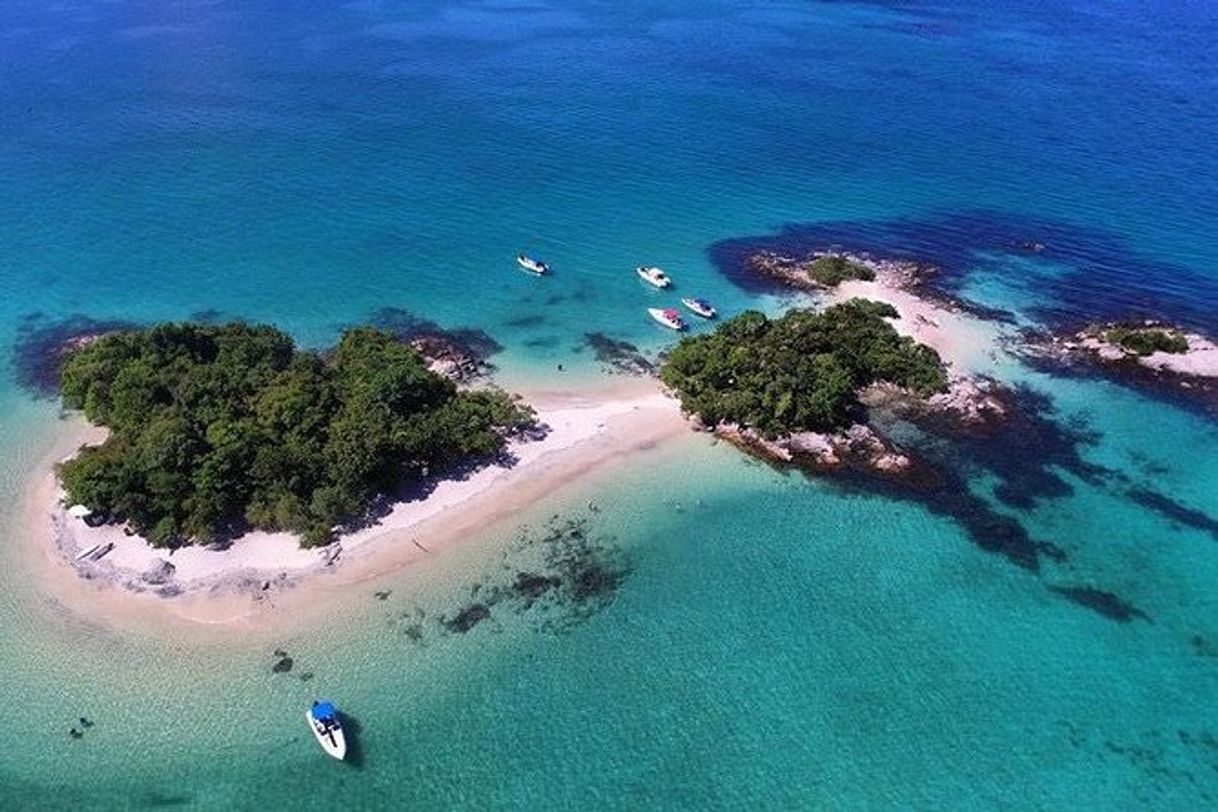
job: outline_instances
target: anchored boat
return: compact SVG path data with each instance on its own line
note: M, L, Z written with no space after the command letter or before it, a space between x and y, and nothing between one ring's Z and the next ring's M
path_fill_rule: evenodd
M686 326L679 313L675 308L649 308L648 313L653 319L662 325L671 329L679 331L684 330Z
M306 716L313 734L325 752L329 755L340 760L344 759L346 752L346 743L337 708L330 701L315 701L311 709L306 712Z
M716 317L717 311L710 302L705 299L699 298L682 298L681 301L684 306L698 316L708 319L712 319Z
M519 254L516 259L518 265L525 270L536 275L543 275L550 272L549 266L545 263L537 259L526 254Z
M639 277L649 284L661 289L667 288L672 284L671 280L662 269L654 266L641 266L635 269Z

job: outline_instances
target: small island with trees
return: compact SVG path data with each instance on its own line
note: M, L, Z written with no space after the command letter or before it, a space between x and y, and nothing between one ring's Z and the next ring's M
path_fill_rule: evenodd
M795 288L808 289L831 289L846 281L852 280L873 281L876 277L876 269L863 258L841 253L827 252L814 252L801 259L769 251L760 251L748 257L746 264L752 272Z
M832 467L848 457L874 470L896 473L909 463L867 426L859 394L870 387L887 384L922 399L948 390L949 379L937 351L897 332L889 321L899 313L886 303L855 299L815 312L798 308L774 319L752 310L721 324L714 333L685 338L675 347L661 369L660 378L677 394L685 411L722 436L768 459L813 461L817 467Z
M495 457L503 451L509 438L536 425L533 410L499 389L459 389L451 379L430 370L426 359L391 333L371 328L348 329L332 351L301 350L287 334L266 325L172 323L109 334L72 349L64 359L61 381L63 402L110 432L102 445L85 447L58 468L67 502L83 505L109 522L123 524L156 546L171 547L229 539L251 530L290 530L306 547L330 543L339 528L362 521L377 498L429 477Z
M1155 320L1126 320L1090 325L1080 330L1073 329L1030 336L1022 349L1025 357L1050 369L1084 369L1102 374L1124 384L1168 397L1174 401L1193 404L1211 413L1218 412L1218 343L1213 338L1183 327Z

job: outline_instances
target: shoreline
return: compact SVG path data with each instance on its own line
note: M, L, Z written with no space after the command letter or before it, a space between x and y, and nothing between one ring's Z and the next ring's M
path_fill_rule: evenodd
M889 321L897 332L929 346L938 353L948 368L949 378L956 379L977 375L1002 362L1007 355L1001 339L1010 326L996 320L984 318L954 303L923 295L905 278L882 263L868 262L876 274L874 280L847 279L832 288L807 292L816 302L828 305L843 303L855 298L863 298L890 304L898 313L900 317Z
M510 522L517 513L601 468L681 436L696 436L691 422L655 379L641 378L557 391L540 386L522 393L549 429L543 440L516 439L509 444L513 465L488 464L459 478L438 481L420 497L399 502L367 526L345 534L326 548L303 549L292 534L260 531L244 534L223 551L193 546L172 551L154 548L116 526L91 527L68 514L52 467L85 443L101 441L106 430L76 420L73 429L56 438L51 453L36 469L20 519L43 590L54 603L75 614L122 627L232 630L265 628L280 631L288 615L296 621L317 616L355 586L379 580L434 556L464 536L481 536ZM910 289L907 279L880 266L874 281L845 281L832 290L800 291L806 305L818 309L859 297L889 303L900 313L891 323L901 333L936 349L947 364L954 391L1008 356L1002 341L1003 326ZM113 549L96 563L75 561L81 550L113 543Z
M229 550L215 551L200 547L180 548L171 555L113 526L91 527L66 515L53 466L84 443L97 442L105 430L80 422L57 438L31 478L17 523L40 587L57 607L94 620L152 631L168 628L265 628L271 618L303 619L328 608L325 593L340 594L433 556L464 536L480 535L510 522L518 511L608 465L692 432L676 401L663 393L653 381L633 381L593 390L526 393L550 432L541 440L513 441L509 448L516 460L511 466L487 465L460 479L439 481L424 498L397 503L372 525L342 536L329 550L342 549L330 566L317 550L302 549L291 534L255 532L236 539ZM172 579L159 585L141 582L140 574L159 560L173 564ZM81 549L112 542L116 548L96 563L77 564L72 560Z

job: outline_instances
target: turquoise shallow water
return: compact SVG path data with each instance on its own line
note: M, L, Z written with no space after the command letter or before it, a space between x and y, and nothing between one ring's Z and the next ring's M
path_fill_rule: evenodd
M774 235L924 256L945 267L945 284L1036 324L1138 311L1172 316L1218 332L1218 181L1214 18L1182 1L1136 10L1082 0L1026 9L1023 4L670 2L654 4L217 2L15 2L0 11L0 344L0 504L9 542L25 471L47 451L57 409L15 383L25 336L74 315L142 321L204 314L274 321L313 346L392 307L447 326L481 328L504 347L492 358L505 381L587 386L604 376L582 339L593 330L658 351L668 339L643 313L665 297L639 286L630 269L643 261L668 267L683 293L705 294L727 311L778 303L738 286L717 264L738 238ZM1218 433L1212 419L1108 384L1007 368L1002 375L1046 396L1049 429L958 460L968 512L776 473L695 436L556 495L519 521L395 579L384 602L367 590L337 611L332 623L271 644L169 645L114 635L64 615L32 592L8 549L0 556L0 725L29 731L26 747L0 753L0 781L13 808L308 808L334 805L391 808L1208 808L1218 791L1218 637L1211 594L1218 568ZM547 525L584 518L583 555L621 576L598 600L530 607L506 600L464 635L440 623L547 555ZM361 727L356 765L323 764L299 718L303 704L324 692L351 710ZM1036 571L983 549L1005 517L1043 550ZM522 247L540 251L557 269L551 280L518 275L510 259ZM275 645L294 655L292 674L270 673ZM1068 599L1083 587L1114 595L1120 605ZM97 722L79 741L65 731L82 712ZM1026 240L1046 243L1042 255L1014 250Z

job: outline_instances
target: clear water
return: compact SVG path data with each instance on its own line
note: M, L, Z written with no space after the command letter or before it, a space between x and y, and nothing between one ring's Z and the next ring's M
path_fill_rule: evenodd
M700 3L72 2L7 1L0 13L0 343L73 315L146 321L204 313L273 321L315 346L389 306L450 326L480 327L505 346L495 359L505 382L592 385L602 375L582 337L595 330L657 350L669 339L643 312L662 298L633 279L634 265L655 262L726 311L776 304L737 287L715 267L716 244L783 231L938 260L964 292L1034 322L1146 310L1218 330L1218 71L1211 56L1218 28L1207 6L1173 0L1140 9L1101 3ZM273 807L498 808L1207 808L1218 794L1218 634L1210 597L1218 570L1218 434L1212 420L1099 381L1059 379L1012 368L1004 374L1050 396L1057 424L1085 428L1085 441L1025 453L1044 465L973 464L969 488L990 508L1068 554L1032 573L980 548L958 519L918 504L776 473L695 436L560 494L519 519L535 536L551 515L578 516L592 495L604 507L587 528L630 572L598 611L495 606L491 619L460 635L436 622L520 567L516 529L500 529L394 579L388 600L360 594L328 626L272 643L169 644L101 631L45 602L0 551L0 725L27 738L0 753L0 785L11 808ZM57 409L15 385L13 353L0 357L0 517L10 542L26 470L48 450ZM299 717L302 704L324 692L360 720L358 764L323 764ZM1111 592L1139 613L1120 623L1051 589L1084 586ZM519 249L539 251L557 270L543 281L516 273L510 260ZM269 672L275 646L297 659L292 675ZM81 713L97 722L79 741L65 732ZM1026 239L1046 243L1043 255L1012 250ZM406 633L422 610L423 641Z

